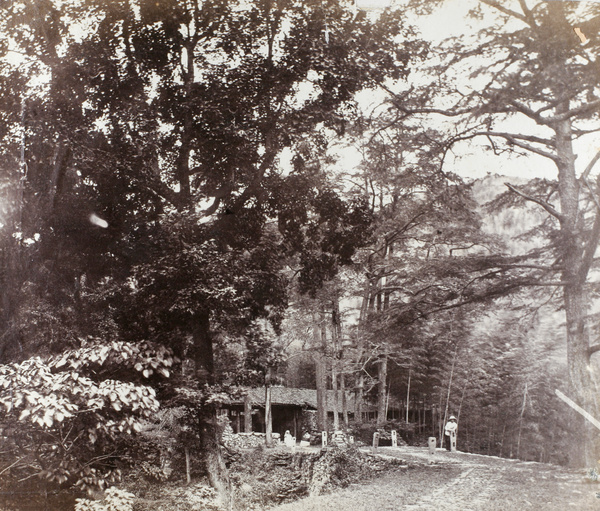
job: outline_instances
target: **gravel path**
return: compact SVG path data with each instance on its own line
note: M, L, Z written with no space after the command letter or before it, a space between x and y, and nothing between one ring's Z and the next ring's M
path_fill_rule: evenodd
M439 511L520 511L524 510L545 511L600 511L600 499L595 494L600 492L600 485L589 482L582 471L578 472L543 464L522 462L491 457L439 451L433 457L423 448L406 447L397 449L379 448L378 455L393 456L407 461L410 468L393 472L364 484L354 485L327 495L312 497L276 507L271 511Z

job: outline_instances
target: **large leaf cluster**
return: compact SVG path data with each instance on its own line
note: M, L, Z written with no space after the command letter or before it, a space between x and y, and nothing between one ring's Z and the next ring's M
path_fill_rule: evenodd
M81 348L48 358L33 357L22 362L0 366L0 422L5 439L5 448L2 453L3 475L6 484L18 485L17 481L37 477L57 487L75 485L83 490L101 486L118 475L119 459L126 453L116 450L123 438L142 430L141 420L152 416L159 408L156 392L149 384L153 371L167 377L174 360L166 348L151 349L149 344L138 345L118 342L107 345L97 342L89 342ZM108 377L126 372L129 364L141 374L137 382ZM122 364L120 371L114 368Z

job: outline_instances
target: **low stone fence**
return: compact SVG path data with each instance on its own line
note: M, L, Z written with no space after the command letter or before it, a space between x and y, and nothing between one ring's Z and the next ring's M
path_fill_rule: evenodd
M235 434L227 429L223 432L222 439L224 446L235 449L250 449L265 445L265 433L254 432L248 433L239 433ZM276 444L280 441L280 435L277 433L273 433L273 443Z

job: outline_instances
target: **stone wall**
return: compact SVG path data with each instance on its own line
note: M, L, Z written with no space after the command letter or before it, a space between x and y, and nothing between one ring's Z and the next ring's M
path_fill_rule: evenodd
M233 486L239 494L235 498L246 503L246 509L263 509L282 502L293 500L309 495L318 495L349 484L368 479L376 475L393 469L406 468L406 463L398 458L375 456L369 453L364 453L356 449L333 447L332 448L292 452L284 449L262 449L235 454L230 459L231 467L230 474Z
M248 433L240 433L234 434L231 427L226 427L222 434L222 441L225 446L231 449L253 449L261 446L265 446L265 433L254 432ZM274 444L278 444L280 441L280 436L277 432L272 434Z

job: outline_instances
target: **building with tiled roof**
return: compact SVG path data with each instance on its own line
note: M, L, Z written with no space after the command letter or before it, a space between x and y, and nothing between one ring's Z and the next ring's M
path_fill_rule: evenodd
M299 438L303 433L314 431L316 427L317 391L313 389L292 388L279 386L272 386L271 393L272 431L282 436L287 429L295 436ZM223 412L228 415L235 433L246 432L245 411L250 410L251 415L252 431L259 432L265 432L265 407L266 393L264 387L248 389L245 398L233 401ZM355 392L345 391L345 407L351 420L354 416L356 405ZM326 390L326 408L329 420L333 421L335 402L335 390ZM376 418L376 404L365 401L360 405L365 419ZM341 424L343 394L339 390L337 406ZM395 402L391 402L389 411L399 413Z

